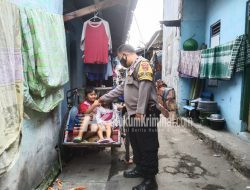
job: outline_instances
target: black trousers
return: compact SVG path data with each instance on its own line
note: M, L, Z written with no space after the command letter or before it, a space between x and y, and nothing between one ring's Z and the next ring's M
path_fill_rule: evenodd
M159 117L153 117L149 111L143 121L139 122L135 119L134 115L129 117L128 120L129 123L127 123L130 141L133 151L133 160L136 165L136 169L142 174L144 178L151 178L155 176L158 172L158 153L159 143L158 138L157 123L159 119Z

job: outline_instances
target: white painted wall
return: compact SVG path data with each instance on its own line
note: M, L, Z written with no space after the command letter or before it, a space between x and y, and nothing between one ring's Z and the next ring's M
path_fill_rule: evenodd
M162 78L165 83L170 87L173 87L175 90L178 97L178 81L179 79L177 70L179 61L179 55L180 33L180 29L176 27L169 27L163 26L163 47L162 68ZM164 0L164 20L177 20L181 18L182 2L182 0Z

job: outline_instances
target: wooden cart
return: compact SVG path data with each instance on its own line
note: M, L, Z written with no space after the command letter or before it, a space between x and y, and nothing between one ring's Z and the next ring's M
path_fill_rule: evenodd
M59 148L59 157L60 165L63 165L60 163L62 163L62 159L66 159L67 155L69 155L69 150L75 148L102 148L111 147L111 149L117 147L121 147L122 143L122 137L125 137L125 130L123 125L118 128L115 128L113 132L111 133L115 133L116 137L115 141L116 142L112 143L103 144L95 142L87 142L75 143L71 141L68 134L73 132L69 130L69 123L72 115L72 109L76 109L84 98L84 87L83 89L79 89L75 88L68 91L67 92L66 96L68 109L63 119L61 130L60 132L59 145L58 150ZM107 87L103 88L97 87L99 88L95 88L97 92L99 97L104 94L113 89L111 88L113 87ZM122 117L121 120L122 121Z

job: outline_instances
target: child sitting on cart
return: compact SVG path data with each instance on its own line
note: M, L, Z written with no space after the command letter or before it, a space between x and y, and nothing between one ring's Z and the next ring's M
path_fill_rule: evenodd
M98 143L114 143L114 142L111 137L112 130L113 112L112 108L112 104L108 103L104 103L106 104L101 104L103 105L97 108L96 120L99 128L98 129L98 135L99 139ZM106 132L106 138L104 138L103 133L105 130Z
M82 142L85 133L87 132L89 126L92 133L93 132L97 132L98 128L98 125L96 124L96 120L95 118L97 107L101 105L97 99L97 95L96 90L92 87L87 87L85 91L85 101L82 102L79 107L79 114L84 115L83 121L81 122L80 129L78 134L73 140L73 142L78 143ZM91 125L90 123L91 121Z

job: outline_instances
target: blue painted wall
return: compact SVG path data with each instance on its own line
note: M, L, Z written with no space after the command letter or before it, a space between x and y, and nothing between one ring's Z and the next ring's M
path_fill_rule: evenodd
M239 119L240 115L241 96L242 80L242 75L241 73L237 73L230 81L218 81L218 87L207 87L207 91L208 90L214 93L215 99L218 103L221 113L225 118L226 119L227 129L231 132L236 134L237 133L241 131L241 120Z
M221 20L221 30L220 43L223 44L233 40L238 36L244 34L245 30L245 20L246 4L247 0L206 0L202 1L198 0L183 0L183 20L181 30L181 40L180 49L182 49L183 42L195 33L196 35L194 38L199 42L199 46L203 41L210 46L210 26L219 20ZM215 99L218 103L220 107L221 112L225 118L227 122L227 129L233 133L237 133L241 131L241 122L239 118L240 114L240 107L242 83L242 73L238 73L229 81L219 81L218 87L210 87L206 86L206 89L214 93ZM182 98L188 98L191 86L189 79L179 79L179 101L180 103ZM182 108L179 112L183 113Z
M192 86L191 79L181 78L179 78L178 85L178 110L180 115L184 115L186 111L183 108L184 105L186 105L186 101L182 99L188 99L190 98L191 84Z
M181 25L181 43L180 45L182 50L183 43L188 39L194 35L194 39L198 41L200 48L200 46L204 41L205 43L205 27L206 7L206 3L205 1L197 0L183 0L183 17Z
M247 0L207 0L206 30L206 43L210 45L210 26L219 20L221 20L221 27L220 44L223 44L233 40L238 36L244 34L245 30L245 22L246 4ZM207 87L207 89L213 92L216 100L220 106L221 112L225 118L227 123L227 129L233 133L237 133L241 131L241 120L239 119L240 115L241 87L242 89L242 73L238 73L229 81L219 81L218 87L211 88Z
M205 42L205 27L206 7L206 3L205 1L195 0L183 0L183 17L181 25L181 32L180 49L183 49L183 43L188 39L194 35L196 36L192 37L199 43L200 48L201 44ZM178 91L179 95L178 96L178 100L179 114L183 115L185 112L182 107L186 104L186 102L182 100L185 99L189 98L190 94L191 86L191 79L183 78L179 78Z
M245 22L246 4L247 0L207 0L207 4L206 23L206 43L210 45L210 26L219 20L221 20L221 38L220 40L221 44L234 40L236 37L245 33Z

